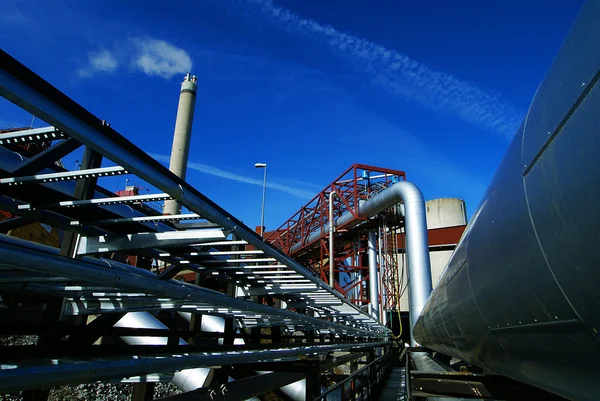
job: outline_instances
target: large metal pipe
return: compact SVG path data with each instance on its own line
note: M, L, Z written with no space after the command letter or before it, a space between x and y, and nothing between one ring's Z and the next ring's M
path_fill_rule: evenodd
M300 380L282 387L280 390L294 401L305 401L306 385L306 379L302 379ZM201 329L202 331L223 333L225 326L225 319L219 316L203 315L202 318ZM179 315L189 322L191 318L191 313L187 312L178 312ZM241 338L236 338L234 341L234 345L244 345L245 341ZM271 373L266 371L256 371L260 374Z
M365 218L369 218L403 201L403 207L399 209L405 218L406 242L406 249L408 266L409 286L409 312L411 331L411 344L416 344L412 335L412 330L432 290L432 284L428 242L425 206L422 193L413 183L402 181L392 185L361 204L358 209L358 216ZM351 227L347 225L356 218L352 213L348 212L333 220L333 224L336 228L340 226ZM321 230L314 233L308 238L307 243L317 240L332 227L328 222ZM296 244L291 250L297 249L302 245ZM359 221L350 224L357 225Z
M209 385L213 375L213 370L209 368L195 368L191 369L186 369L176 372L171 382L184 392L185 392ZM132 312L127 314L116 323L114 327L125 328L158 329L168 330L168 328L148 312ZM129 345L167 345L169 337L139 336L122 336L121 339ZM187 344L184 340L180 339L178 344L183 345Z
M498 373L574 400L597 400L600 389L598 356L600 352L599 332L600 328L600 272L597 252L600 235L600 185L600 163L598 157L600 140L600 0L585 3L548 73L539 87L523 123L517 132L486 193L449 262L415 328L415 336L422 345Z
M182 83L175 127L169 169L180 178L185 179L186 175L193 121L197 88L196 77L187 74ZM164 214L176 215L181 213L181 205L174 200L165 201Z
M223 305L267 315L283 317L285 319L297 320L312 324L322 325L324 320L306 315L300 315L295 312L290 311L226 296L220 292L180 282L176 280L157 280L155 274L145 270L112 261L89 258L76 259L62 258L55 253L45 252L28 245L23 246L13 238L0 234L0 250L4 258L0 258L0 266L14 267L14 263L18 261L20 269L35 271L41 273L87 281L104 286L113 286L119 281L131 283L129 288L151 293L192 301L206 302L216 305ZM366 337L381 337L381 333L337 323L328 322L326 325L350 332L356 333Z
M380 320L379 301L379 290L378 288L379 280L377 264L377 233L374 229L368 232L368 248L369 270L369 291L370 303L372 310L372 312L376 319Z

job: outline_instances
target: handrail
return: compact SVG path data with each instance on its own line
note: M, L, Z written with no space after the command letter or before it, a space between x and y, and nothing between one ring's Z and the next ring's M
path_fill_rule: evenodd
M398 348L392 346L391 350L370 363L352 373L346 378L328 389L312 401L327 401L329 395L341 389L341 397L336 395L335 400L358 399L354 394L348 398L345 397L345 388L347 383L351 382L350 391L355 394L367 387L368 391L367 397L362 396L361 399L366 400L373 399L371 389L374 385L378 385L385 378L385 374L389 369L395 356L398 356ZM371 376L366 380L362 380L355 385L355 380L360 374L361 378L366 371ZM371 366L379 366L379 369L371 373Z

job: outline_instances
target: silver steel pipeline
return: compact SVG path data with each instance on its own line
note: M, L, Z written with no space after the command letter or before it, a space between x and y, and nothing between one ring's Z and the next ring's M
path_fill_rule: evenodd
M427 353L423 352L416 352L411 354L413 363L417 371L430 372L441 373L445 373L453 370L441 365L433 359ZM431 397L425 398L429 401L465 401L465 399L461 398Z
M194 368L192 369L185 369L175 373L171 382L185 392L209 385L213 375L213 370L209 368ZM148 312L132 312L127 314L116 323L114 327L127 328L160 329L168 330L168 328ZM168 341L168 337L149 336L122 336L121 339L129 345L167 345ZM187 344L184 340L180 339L178 344L183 345Z
M411 331L411 345L416 344L412 335L412 330L432 290L432 284L428 242L425 206L422 193L413 183L402 181L392 185L358 206L358 217L369 218L403 201L400 212L405 218L406 242L406 249L408 265L409 287L409 311ZM346 225L356 218L348 212L333 221L333 225L337 227L342 226L351 227L359 223L359 221L354 222L351 226ZM330 230L329 222L321 230L314 233L307 239L307 244L316 240ZM299 248L302 244L297 244L292 247L292 251Z
M369 277L370 303L374 317L378 320L380 320L379 307L379 291L378 287L379 281L377 265L377 252L376 248L377 244L377 234L375 230L370 230L368 236L368 248L369 270Z
M279 389L294 401L305 401L306 389L306 379L303 379L284 386ZM219 316L202 315L201 331L224 333L225 319ZM180 316L189 322L191 318L191 313L187 312L177 312ZM242 338L236 338L234 341L234 345L244 345L245 343ZM266 371L256 371L260 374L271 373Z

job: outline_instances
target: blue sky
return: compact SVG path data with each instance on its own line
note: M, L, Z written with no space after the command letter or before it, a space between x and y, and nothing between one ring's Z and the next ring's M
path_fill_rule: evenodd
M61 1L3 0L0 4L0 39L1 47L162 162L169 156L180 82L188 70L199 77L188 181L253 228L260 223L262 172L252 167L256 161L269 164L265 225L270 229L280 225L353 162L404 170L409 180L419 185L427 199L457 195L465 199L470 216L476 208L534 94L583 2L578 0L536 1L497 0L483 1L311 0L207 0L158 2L105 0ZM31 118L2 99L0 103L0 127L29 125Z

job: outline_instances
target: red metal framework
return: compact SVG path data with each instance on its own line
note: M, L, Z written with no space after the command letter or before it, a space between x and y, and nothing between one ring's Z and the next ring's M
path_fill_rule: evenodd
M361 203L398 181L407 179L403 171L387 169L359 164L354 164L276 230L266 233L265 238L302 264L317 273L323 281L329 282L330 258L334 261L333 275L335 280L330 285L357 305L364 305L370 302L369 281L373 279L378 281L378 286L381 290L379 301L381 312L400 308L400 296L406 289L407 279L404 267L405 238L402 228L404 223L402 218L394 207L379 213L377 217L367 220L358 216L358 208ZM428 230L430 248L441 249L446 248L453 249L464 230L465 225ZM378 243L378 277L369 277L367 238L370 231L377 231ZM339 222L339 218L344 215L343 224L336 227L333 248L333 255L329 255L329 199L333 192L333 218Z
M356 224L366 220L358 215L358 209L360 204L394 183L406 179L405 172L355 163L276 230L266 234L266 239L294 258L320 275L321 279L328 282L329 262L330 258L334 258L334 282L329 284L356 304L363 305L369 302L366 283L370 280L368 276L368 266L366 250L366 232L373 229L380 230L379 221L371 220L362 224ZM329 232L327 225L329 221L329 198L333 193L333 215L335 220L348 213L352 218L344 218L344 224L336 227L336 232L333 255L329 255Z
M305 252L310 248L319 246L319 242L329 234L324 230L328 220L329 196L333 193L338 196L333 197L334 220L346 213L351 213L354 218L345 225L350 225L358 220L365 220L357 215L360 202L366 200L395 182L406 179L406 172L360 164L354 164L329 185L276 230L270 233L266 239L289 255L294 256ZM338 231L343 230L345 226L337 227ZM317 236L313 236L314 233L321 233Z

